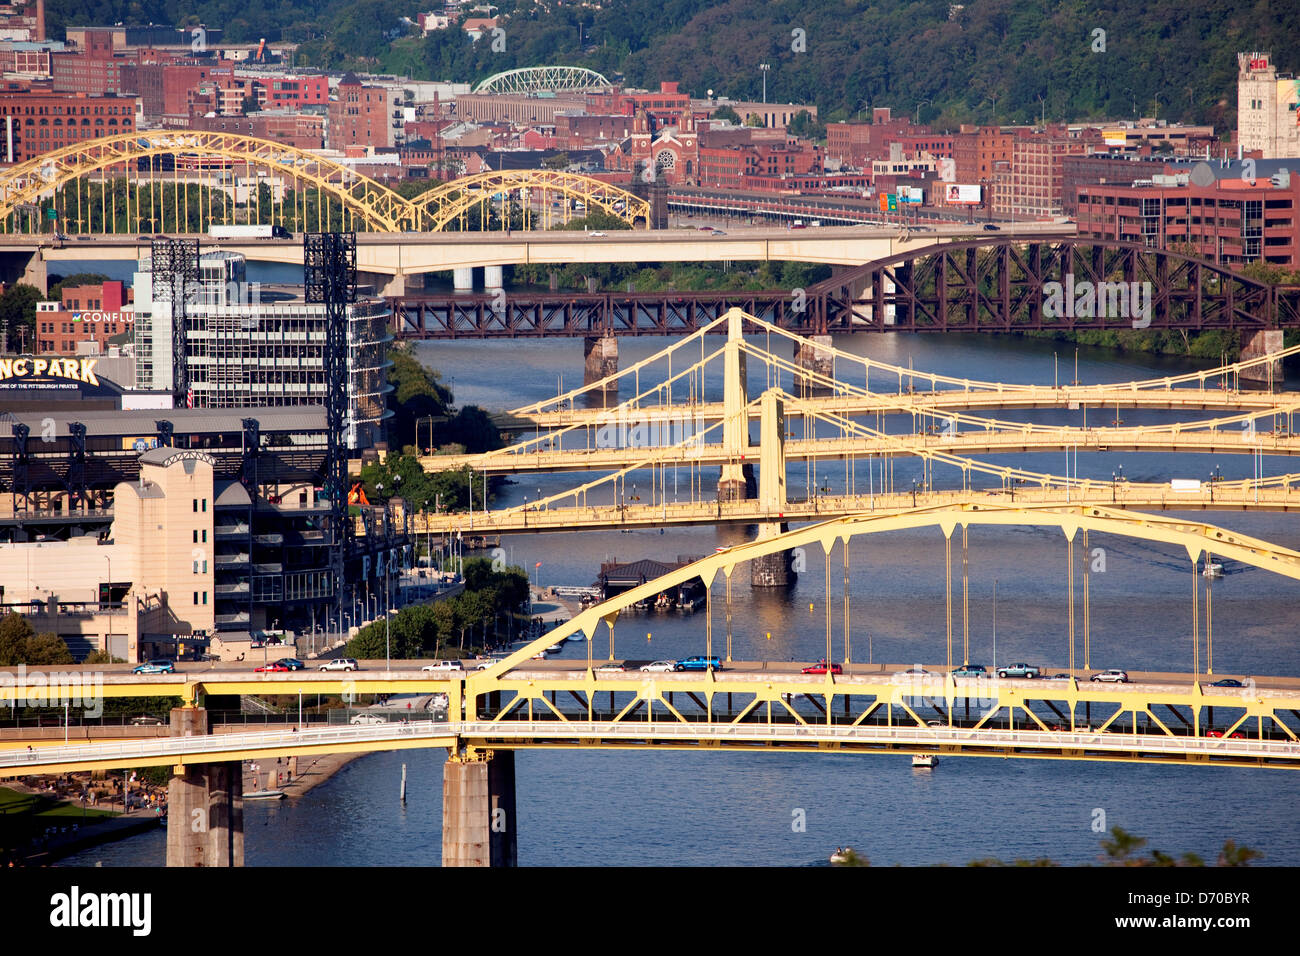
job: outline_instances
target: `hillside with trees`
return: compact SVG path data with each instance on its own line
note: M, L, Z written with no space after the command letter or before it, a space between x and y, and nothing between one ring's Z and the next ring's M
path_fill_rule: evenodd
M759 99L763 85L758 63L771 63L767 86L769 100L816 103L822 121L843 120L873 106L889 106L942 127L973 121L1028 122L1044 113L1050 119L1150 116L1215 124L1222 132L1235 122L1236 52L1271 49L1283 69L1300 69L1294 51L1300 43L1300 14L1288 4L1224 4L1209 0L1128 4L1107 0L1093 6L1058 0L1032 3L997 0L961 5L935 0L804 4L801 0L612 0L601 5L562 5L530 0L499 0L504 45L472 40L456 27L421 37L412 22L420 7L398 0L286 0L266 6L226 0L49 0L46 17L55 38L70 24L167 23L221 27L227 41L285 40L301 44L297 63L337 70L348 67L406 73L416 78L475 82L502 70L553 63L587 66L637 87L656 88L660 80L680 80L683 90L702 97L708 89L735 99Z

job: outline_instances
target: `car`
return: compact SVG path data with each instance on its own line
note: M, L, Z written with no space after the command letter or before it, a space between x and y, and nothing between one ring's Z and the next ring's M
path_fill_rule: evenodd
M77 241L92 241L94 237L87 235L79 235L75 237Z
M698 231L708 232L713 232L713 227L706 225L702 225L698 227Z
M503 659L499 658L488 658L480 661L472 668L479 671L488 669L500 662Z
M901 677L912 678L920 676L930 677L931 676L938 676L928 671L918 665L903 671L895 673L893 677Z
M1071 680L1073 675L1065 673L1059 673L1043 677L1044 680Z
M988 223L983 226L983 231L1000 231L1000 227L992 223Z
M1106 682L1127 683L1130 679L1125 671L1118 669L1109 669L1105 671L1094 675L1089 679L1093 682Z
M592 231L587 233L589 238L601 238L608 237L606 233L602 231Z
M816 664L803 668L801 674L827 674L827 664L826 659L821 659ZM835 675L842 674L842 666L837 663L830 663L830 673Z
M1225 736L1224 731L1216 729L1210 729L1205 732L1205 736L1211 738L1221 738ZM1229 735L1230 739L1245 739L1243 734L1239 732L1234 732Z
M319 671L354 671L358 670L358 665L356 659L346 658L334 659L325 664L320 666Z
M677 661L675 667L675 671L709 670L707 669L721 670L721 663L718 657L693 656Z
M1241 688L1245 686L1240 680L1232 679L1223 679L1214 682L1209 686L1218 687L1224 687Z
M150 715L142 715L131 718L129 723L134 726L162 726L165 722L162 718Z
M140 674L150 674L175 673L175 667L173 662L169 660L159 659L152 659L145 663L138 665L133 669L133 673Z
M1018 662L998 668L997 673L1000 678L1023 678L1030 679L1042 676L1040 668L1021 662Z
M965 663L951 672L954 678L959 678L988 677L987 669L982 665Z
M600 665L594 669L596 673L622 673L626 671L624 664L616 662L609 662Z
M464 672L464 668L462 664L459 660L445 660L422 666L421 672Z
M641 666L639 671L646 672L673 672L676 668L676 661L657 661Z
M351 717L350 724L357 725L364 725L383 724L389 722L379 715L364 713L358 713Z
M725 236L727 233L723 230L714 228L712 231L712 235L717 236Z
M292 669L278 661L259 666L254 668L254 672L288 672Z
M293 671L305 669L305 665L303 661L295 658L282 658L275 662L278 664L284 665L288 670Z

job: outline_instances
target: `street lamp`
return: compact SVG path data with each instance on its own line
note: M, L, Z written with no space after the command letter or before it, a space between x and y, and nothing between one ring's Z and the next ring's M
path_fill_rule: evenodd
M922 99L917 105L914 118L914 125L919 125L919 112L922 105L929 105L933 103L933 100L929 99Z
M762 74L763 85L762 102L766 104L766 81L767 75L770 70L770 64L766 63L763 63L758 66Z

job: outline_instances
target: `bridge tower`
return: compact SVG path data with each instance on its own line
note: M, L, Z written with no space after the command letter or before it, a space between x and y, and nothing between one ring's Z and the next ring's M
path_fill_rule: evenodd
M728 462L722 466L717 495L719 502L751 499L752 464L746 461L751 451L749 443L747 370L746 356L741 347L743 343L743 313L736 307L727 312L728 336L724 349L724 385L723 446Z
M783 400L779 389L772 388L765 391L760 398L760 435L758 496L764 511L770 514L783 515L787 503L785 442L786 428ZM796 575L792 565L791 552L787 550L756 557L751 562L751 587L785 587L792 583ZM785 522L764 522L759 525L758 541L776 537L789 529Z

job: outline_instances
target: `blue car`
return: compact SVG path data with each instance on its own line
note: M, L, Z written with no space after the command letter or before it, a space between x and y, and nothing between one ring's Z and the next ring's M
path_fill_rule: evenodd
M709 669L720 670L721 664L718 657L693 656L677 661L675 667L675 671L704 671Z
M133 669L133 673L140 674L150 674L175 673L174 663L169 660L159 659L155 659L139 665Z
M294 658L283 658L276 661L277 664L285 666L291 671L301 670L305 668L305 664L301 660Z
M1218 681L1213 682L1210 686L1217 687L1221 687L1240 688L1244 686L1240 680L1232 679L1223 679Z

